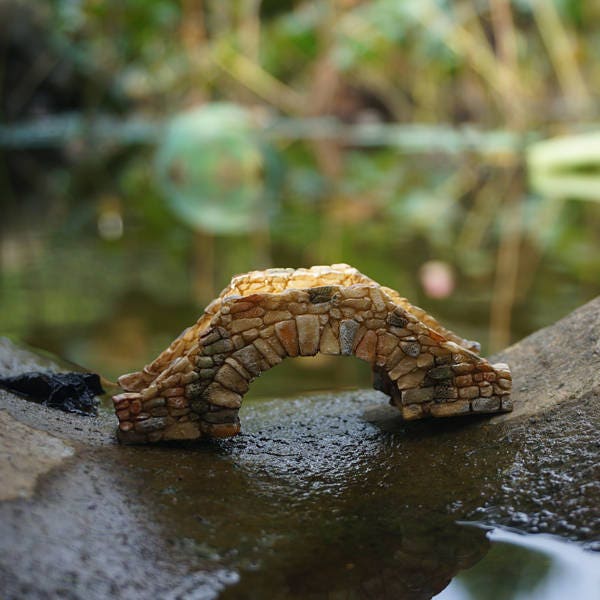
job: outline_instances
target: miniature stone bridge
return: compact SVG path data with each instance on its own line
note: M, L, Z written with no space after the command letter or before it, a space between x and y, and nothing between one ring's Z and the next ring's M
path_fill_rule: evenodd
M464 340L442 326L423 310L412 305L393 290L380 285L346 264L300 269L271 269L234 277L230 285L207 308L196 324L186 330L157 358L141 371L119 377L119 384L126 391L113 397L119 424L119 439L129 444L166 440L233 436L240 432L238 410L251 381L287 357L311 356L320 353L333 355L353 355L372 364L375 388L389 394L391 403L399 408L404 420L511 411L511 374L506 364L493 365L478 355L478 344Z

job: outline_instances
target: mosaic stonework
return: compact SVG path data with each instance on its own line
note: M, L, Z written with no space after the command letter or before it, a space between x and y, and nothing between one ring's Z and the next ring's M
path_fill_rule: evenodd
M118 383L126 391L113 397L121 442L132 443L233 436L240 432L239 411L243 397L253 380L288 357L322 354L356 356L372 365L375 388L387 394L406 420L511 411L511 373L506 363L491 364L479 355L479 344L463 339L445 328L423 310L412 305L395 291L380 285L348 265L337 264L306 269L269 269L234 277L228 287L207 308L196 324L186 330L159 356L141 371L121 376Z

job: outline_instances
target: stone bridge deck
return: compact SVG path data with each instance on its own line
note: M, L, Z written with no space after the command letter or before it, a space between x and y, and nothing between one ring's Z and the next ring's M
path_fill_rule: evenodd
M196 324L186 330L154 361L139 372L122 376L118 382L125 391L113 398L119 425L119 438L122 442L139 443L167 440L233 436L240 432L238 410L251 381L287 357L310 356L317 354L352 355L371 364L374 375L374 387L386 393L407 420L481 413L507 412L512 409L510 394L512 383L510 372L506 364L492 364L478 355L478 344L464 340L438 323L435 319L391 289L382 286L346 264L306 269L274 269L238 276L206 310Z

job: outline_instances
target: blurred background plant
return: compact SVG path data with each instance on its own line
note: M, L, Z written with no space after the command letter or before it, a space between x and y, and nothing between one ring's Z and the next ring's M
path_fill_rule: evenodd
M489 353L554 320L600 292L600 138L598 133L600 74L599 3L576 0L374 0L299 1L137 0L55 0L51 2L0 0L0 191L0 331L46 348L113 376L150 359L181 329L192 322L233 273L269 267L348 262L380 282L396 288L466 336L481 340ZM340 381L352 381L353 365L340 367Z

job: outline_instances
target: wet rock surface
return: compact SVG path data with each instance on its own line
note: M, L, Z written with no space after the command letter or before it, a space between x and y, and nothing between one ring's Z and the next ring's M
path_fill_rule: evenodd
M599 310L597 301L544 334L548 337L529 339L507 351L500 359L511 363L515 377L515 412L505 417L405 423L379 392L366 391L320 394L293 399L247 400L241 410L245 430L234 440L166 444L153 447L117 447L114 434L115 418L105 407L96 418L77 417L35 405L0 391L0 408L21 422L66 440L77 454L38 481L33 497L0 502L0 578L4 598L104 598L114 594L122 598L319 598L334 595L357 598L428 598L444 588L457 572L480 561L490 548L483 530L462 525L462 520L504 525L524 531L555 534L591 549L600 548L600 409L594 348L589 346ZM541 387L543 371L548 379L557 374L565 389L573 372L579 381L571 393L556 392L554 406L527 389L526 374ZM552 358L551 345L543 340L559 340L560 358Z

